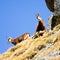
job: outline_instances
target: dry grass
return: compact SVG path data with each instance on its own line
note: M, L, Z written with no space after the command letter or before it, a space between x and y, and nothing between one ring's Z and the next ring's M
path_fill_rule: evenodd
M23 41L22 42L17 44L18 45L11 47L13 48L8 49L8 51L7 52L2 54L1 56L0 54L0 60L38 60L42 58L40 57L45 57L52 52L55 52L56 50L60 51L60 25L59 25L55 27L54 30L49 32L45 32L43 36L41 36L38 38L33 39L33 38L28 39ZM59 59L60 59L60 58L56 57L55 56L56 60ZM49 58L49 60L53 59L51 60L55 59L53 58ZM49 48L49 44L53 44L50 46ZM47 47L48 47L48 48L47 49Z

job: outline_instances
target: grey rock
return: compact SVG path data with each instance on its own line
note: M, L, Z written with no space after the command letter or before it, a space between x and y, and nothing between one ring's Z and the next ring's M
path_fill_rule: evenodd
M53 14L49 16L48 21L48 30L51 31L52 27L51 26L52 22Z
M50 11L54 12L55 15L60 15L60 0L45 0L47 6Z
M53 14L49 16L48 21L48 28L49 32L51 30L53 30L53 29L56 25L56 20L54 14Z
M55 15L58 15L56 16L60 15L60 0L54 0L54 11Z

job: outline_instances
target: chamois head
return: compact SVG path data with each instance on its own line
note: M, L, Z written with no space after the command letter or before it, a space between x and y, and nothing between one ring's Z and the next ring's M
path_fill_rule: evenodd
M38 21L41 21L42 19L39 14L40 13L36 14L36 17Z
M11 43L13 39L14 38L8 37L8 43Z

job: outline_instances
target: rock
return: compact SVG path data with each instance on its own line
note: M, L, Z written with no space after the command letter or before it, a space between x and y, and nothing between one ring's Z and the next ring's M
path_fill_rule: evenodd
M54 29L53 28L59 24L60 24L60 16L56 16L53 14L49 16L48 21L48 29L49 31Z
M60 0L45 0L46 4L50 11L54 12L56 16L57 15L60 15Z
M54 21L53 17L54 15L53 14L49 16L48 21L48 29L49 31L53 29L52 24L52 19Z
M54 13L48 18L48 30L53 30L53 29L56 25L60 24L60 0L45 0L46 3L48 8L50 8L48 9Z
M60 14L60 0L54 0L54 12L55 16L59 16Z
M50 11L54 12L54 0L45 0L47 6Z

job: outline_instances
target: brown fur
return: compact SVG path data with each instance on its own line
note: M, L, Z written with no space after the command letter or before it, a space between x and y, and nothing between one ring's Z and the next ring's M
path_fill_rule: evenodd
M45 25L44 21L39 19L40 18L41 18L39 14L37 14L36 17L38 19L38 23L36 28L36 32L42 31L45 30Z
M36 26L36 31L33 37L34 38L36 38L40 36L43 36L43 34L46 30L45 29L45 24L43 20L41 18L39 14L37 14L36 17L38 21L37 28Z
M29 33L26 33L14 39L9 37L8 40L8 41L15 45L20 42L28 38L30 35ZM11 41L9 41L10 39Z
M39 35L37 36L42 36L45 31L45 24L43 20L41 18L39 14L37 14L36 17L38 19L38 23L36 29L36 33L35 34ZM42 33L41 34L41 32L42 32Z

